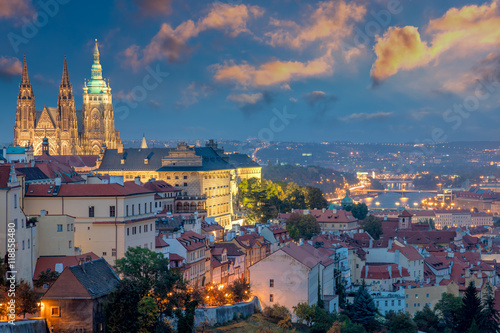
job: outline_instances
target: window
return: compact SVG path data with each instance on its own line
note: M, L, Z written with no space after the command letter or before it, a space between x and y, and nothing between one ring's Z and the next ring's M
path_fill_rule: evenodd
M72 246L72 242L70 239L69 243L69 247L71 250Z
M115 247L113 250L112 248L112 256L115 257L117 256L117 252Z
M152 202L150 202L150 212L152 212Z
M54 317L59 317L60 315L60 308L58 307L51 307L50 312L51 310L51 316Z
M17 194L14 194L14 208L17 208Z
M25 242L23 239L22 244L22 250L26 249L25 248Z
M135 235L137 232L137 230L135 226L133 227L132 228L132 235Z
M62 232L63 230L63 225L61 224L57 224L57 232Z
M388 305L388 301L386 299L385 303L385 307L389 306Z
M415 294L415 298L418 299L418 294Z
M408 293L406 296L407 300L409 297Z
M71 223L70 226L70 230L73 231L74 229L73 223Z
M139 233L141 233L142 226L139 226Z
M184 187L187 187L189 185L186 183L184 183Z
M273 288L274 286L274 279L270 279L270 287Z
M428 297L430 296L428 292L426 295L426 298L430 298Z
M67 224L67 231L70 231L70 224Z
M398 300L398 306L401 306L401 300Z
M89 206L89 217L94 217L94 206Z
M110 206L110 217L115 217L116 215L116 207L114 206Z
M126 205L126 215L128 218L129 214L129 207L130 206Z
M270 302L274 302L274 295L272 294L270 294L269 299Z
M17 230L18 222L16 217L14 220L14 229Z
M102 252L102 256L107 256L107 252Z
M394 300L391 300L391 306L394 306L395 302L394 304Z
M410 307L409 306L408 302L407 304L406 302L406 308Z
M131 228L127 227L127 236L131 235L130 234L130 229Z
M142 205L138 204L138 213L140 216L141 212L141 206Z
M135 206L133 203L132 208L132 216L136 215L135 214Z
M30 239L29 238L27 243L28 245L28 250L30 247Z
M145 233L148 232L148 225L145 225L144 227L144 231Z
M184 175L183 179L187 179L189 177L185 176Z

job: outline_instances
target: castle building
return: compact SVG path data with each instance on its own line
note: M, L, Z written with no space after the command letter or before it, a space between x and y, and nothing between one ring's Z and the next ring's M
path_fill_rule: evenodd
M121 139L118 131L115 131L111 89L109 85L102 77L102 68L100 63L97 39L94 50L94 61L91 71L91 79L86 82L83 89L83 101L82 110L76 110L72 85L69 78L66 56L64 62L62 79L59 89L57 108L45 106L40 112L35 109L35 97L28 73L26 57L24 57L22 76L17 103L16 118L14 132L14 145L27 147L33 145L34 155L41 155L43 138L48 138L50 155L98 155L103 148L122 149Z

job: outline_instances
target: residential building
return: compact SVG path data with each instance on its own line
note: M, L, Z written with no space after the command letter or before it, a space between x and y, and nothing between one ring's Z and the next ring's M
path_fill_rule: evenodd
M30 216L55 215L68 215L74 217L74 246L81 252L93 252L114 264L115 260L122 258L129 247L142 247L155 250L155 217L153 207L155 193L133 183L113 183L109 184L90 184L28 185L26 193L24 211ZM63 225L63 231L68 227Z
M250 267L250 283L253 294L258 297L262 307L271 306L278 303L293 312L293 307L302 302L312 305L318 303L318 295L326 301L325 308L337 310L336 305L329 302L338 302L338 297L333 297L335 293L334 264L334 252L323 248L316 248L308 244L300 246L290 243ZM295 314L291 320L296 320Z
M41 316L47 320L48 327L54 332L105 332L105 305L108 294L115 290L120 285L120 280L113 270L105 260L103 258L86 262L81 262L77 265L66 267L52 285L43 296L41 302Z
M178 233L166 234L161 234L162 239L169 244L170 255L175 254L185 258L186 264L190 266L187 272L186 271L187 281L193 286L204 286L206 283L205 275L206 271L205 262L207 261L205 252L209 247L209 242L206 237L192 231L188 231L182 234Z

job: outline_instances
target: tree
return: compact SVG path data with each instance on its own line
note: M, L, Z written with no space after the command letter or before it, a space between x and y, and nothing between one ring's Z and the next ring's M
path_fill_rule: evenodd
M352 309L351 318L353 322L361 324L365 327L370 326L375 324L374 319L377 312L377 309L373 300L373 299L366 289L364 282L359 288L355 296L355 298L351 308Z
M241 278L236 280L228 287L232 295L234 303L235 302L240 302L244 301L249 298L250 292L250 285L245 278Z
M139 314L138 320L140 324L140 328L138 332L143 333L154 332L157 325L157 321L159 313L158 307L154 299L150 296L146 296L141 299L137 305L137 307Z
M134 332L138 331L140 327L138 306L137 305L141 299L139 288L135 281L127 280L123 280L118 288L108 295L105 311L106 317L106 325L108 333Z
M391 333L417 333L417 326L408 313L396 313L392 311L388 314L388 321L387 326Z
M434 307L434 311L439 315L440 325L443 328L454 329L458 321L459 312L462 305L462 299L453 295L449 293L443 293L442 297Z
M427 305L421 310L416 313L413 319L417 326L418 330L423 331L429 333L437 333L438 331L439 319L435 312L430 309L431 308Z
M284 319L288 316L290 316L290 311L284 306L282 306L277 303L270 307L265 307L263 311L263 316L267 318L276 323Z
M195 312L196 308L200 302L200 299L196 295L189 292L185 292L181 300L181 306L175 310L175 314L178 320L177 327L177 332L184 332L188 333L193 332L195 328L194 326Z
M142 297L146 295L153 290L156 282L171 274L170 270L168 269L168 259L164 258L162 254L145 248L137 247L132 247L127 250L124 258L116 260L116 264L115 267L118 274L123 274L124 278L135 281Z
M319 224L314 216L309 214L301 215L297 213L293 213L287 221L287 230L291 238L297 241L301 238L307 239L311 239L315 235L320 233L321 231Z
M475 320L476 324L481 321L481 314L482 308L481 301L477 293L476 288L472 282L470 282L466 290L462 299L462 305L459 312L460 314L458 322L458 328L460 332L466 332L471 326L473 321Z
M16 313L25 317L27 313L32 314L38 311L39 307L38 306L38 302L40 301L40 297L30 286L27 282L21 281L19 285L17 286L16 291Z
M315 316L315 312L314 308L310 306L305 302L301 303L298 303L297 306L294 306L293 309L297 317L301 322L305 322L307 326L311 326Z
M315 187L309 186L306 189L305 193L305 198L306 204L308 209L320 209L327 208L328 204L328 202L325 198L321 190Z
M365 203L360 203L352 205L351 210L353 217L359 220L363 220L367 217L368 209Z
M59 273L55 271L41 271L37 279L34 283L34 286L38 288L39 288L43 287L46 283L49 287L58 279Z
M481 313L481 317L480 326L483 332L492 333L496 333L500 331L499 328L500 318L499 311L495 307L495 297L494 292L490 283L487 283L486 289L486 293L484 297L483 304L483 308Z
M363 220L361 224L364 231L371 235L373 239L377 240L379 239L381 234L382 234L382 221L378 218L374 216L368 216Z
M282 332L284 333L286 331L284 330L289 330L293 327L290 314L286 314L285 318L279 321L278 324L279 327L282 328Z

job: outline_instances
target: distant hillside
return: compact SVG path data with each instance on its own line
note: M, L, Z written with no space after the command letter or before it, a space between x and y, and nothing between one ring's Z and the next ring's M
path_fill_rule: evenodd
M346 180L349 184L353 184L357 183L357 179L354 174L350 173L339 172L331 169L315 166L306 166L308 167L289 165L269 165L262 168L262 178L276 182L294 182L302 186L311 186L319 188L326 194L333 194L337 188L342 188Z

